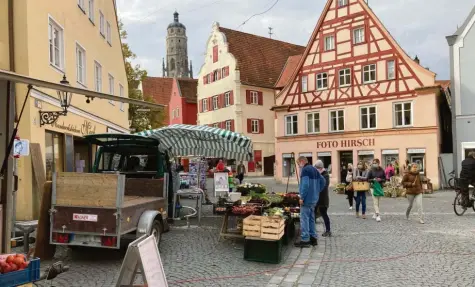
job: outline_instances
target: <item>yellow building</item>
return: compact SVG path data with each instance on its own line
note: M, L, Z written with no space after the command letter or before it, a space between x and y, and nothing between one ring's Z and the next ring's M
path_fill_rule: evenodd
M127 98L128 92L127 81L118 28L118 21L114 0L80 0L74 1L52 0L45 1L9 0L0 0L0 16L8 15L8 10L14 21L4 21L10 17L0 17L0 68L10 70L16 73L52 82L59 82L65 74L71 86L82 88ZM31 90L19 127L19 137L40 145L47 179L51 179L52 171L88 172L90 168L89 158L95 152L81 139L85 135L95 133L118 132L128 133L128 104L98 99L87 101L82 97L74 97L69 108L66 116L60 116L53 124L42 121L47 118L40 119L40 111L62 111L55 91L40 88ZM31 157L22 157L18 163L19 185L17 195L16 220L29 220L37 217L39 192L34 182ZM27 91L27 86L16 84L16 112L19 113ZM10 28L14 37L8 37Z

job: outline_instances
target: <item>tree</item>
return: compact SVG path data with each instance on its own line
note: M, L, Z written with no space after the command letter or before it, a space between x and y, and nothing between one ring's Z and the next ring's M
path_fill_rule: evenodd
M136 56L131 50L129 45L126 41L127 37L127 33L123 27L123 23L119 20L119 29L122 42L122 47L128 84L128 98L155 103L153 97L145 95L143 95L139 88L140 83L147 77L147 71L142 69L138 64L133 67L132 60L136 58ZM131 120L131 130L135 132L162 127L165 119L165 110L156 110L130 104L129 107L129 120Z

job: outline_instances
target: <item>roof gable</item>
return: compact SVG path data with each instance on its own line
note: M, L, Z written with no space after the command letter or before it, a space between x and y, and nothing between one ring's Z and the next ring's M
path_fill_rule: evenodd
M153 98L157 104L165 105L169 105L170 100L173 87L173 78L155 77L146 77L142 83L142 88L144 96L149 96Z
M453 35L461 37L464 37L473 24L475 20L475 6L474 6L471 11L467 18L465 20L463 24L457 30Z

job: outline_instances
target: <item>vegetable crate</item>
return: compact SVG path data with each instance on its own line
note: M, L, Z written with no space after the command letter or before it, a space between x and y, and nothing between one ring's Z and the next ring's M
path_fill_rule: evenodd
M278 264L281 262L283 245L283 239L277 240L267 240L259 238L247 237L246 236L244 244L244 260L251 261L267 263Z
M251 215L247 217L246 217L243 222L243 235L245 236L256 237L260 237L261 233L261 220L262 216L259 216Z
M8 273L4 274L0 274L0 286L5 287L12 287L32 282L39 280L40 276L40 258L30 259L29 263L28 268L19 271L15 271Z
M282 217L278 216L269 216L265 217L261 217L261 235L260 237L264 239L274 240L278 240L282 238L284 234L285 228L285 221Z

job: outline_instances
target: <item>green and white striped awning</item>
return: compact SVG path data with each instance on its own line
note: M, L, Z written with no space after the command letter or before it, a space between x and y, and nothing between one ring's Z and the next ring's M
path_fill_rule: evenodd
M144 131L136 134L138 135L158 139L160 143L159 147L169 152L171 156L175 157L186 156L196 156L244 160L251 161L253 148L251 139L241 134L218 128L214 128L206 126L200 126L176 124L153 130Z

